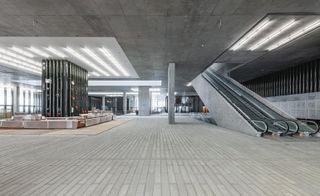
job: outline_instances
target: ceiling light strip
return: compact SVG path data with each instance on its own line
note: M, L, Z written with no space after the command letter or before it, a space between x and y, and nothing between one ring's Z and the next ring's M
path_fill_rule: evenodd
M253 45L253 46L248 49L251 50L255 50L263 45L272 39L276 37L285 31L297 24L297 22L294 18L293 20L291 20L283 25L278 29L274 31L268 35L264 38L259 41L258 42L258 43Z
M13 62L9 61L5 59L3 59L0 55L0 63L1 63L12 66L16 68L17 68L28 71L29 72L35 73L40 75L41 73L41 71L37 71L33 69L30 69L26 67Z
M5 50L7 49L0 48L0 54L7 55L5 56L10 56L10 57L18 59L24 62L27 62L33 65L41 67L41 63L25 57L10 51L11 50Z
M66 58L67 56L63 53L54 48L50 46L44 49L46 49L46 50L57 56L61 58Z
M14 46L10 48L11 50L17 53L26 57L32 58L35 57L32 53L28 52L27 51Z
M281 46L293 40L314 30L320 26L320 19L319 19L307 25L301 29L291 34L287 37L281 40L267 48L267 50L271 51L272 50Z
M98 56L91 50L89 48L85 47L86 48L81 48L85 53L97 62L104 67L112 74L116 76L119 76L119 73L118 73L111 67Z
M98 67L93 63L81 55L73 49L69 47L63 49L66 51L77 58L85 63L92 68L96 70L100 73L104 75L105 76L109 76L111 75Z
M98 49L106 56L108 60L112 62L122 74L126 76L130 76L130 75L127 70L123 68L123 67L111 53L109 50L103 47L103 48Z
M40 71L42 69L39 67L34 66L22 61L20 61L16 59L6 55L0 54L0 57L5 60L18 64L25 66L27 68L38 70Z
M46 58L49 58L51 56L49 54L43 51L40 50L40 49L30 46L32 47L26 48L30 51L33 52L33 53Z
M232 49L233 51L237 50L258 34L264 29L272 23L273 22L268 19L266 20L261 23L256 27L252 30L246 35L242 38L235 44L231 47L231 51Z

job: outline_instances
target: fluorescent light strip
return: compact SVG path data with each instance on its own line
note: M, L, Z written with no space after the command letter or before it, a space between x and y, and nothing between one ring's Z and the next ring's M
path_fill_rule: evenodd
M154 92L160 92L160 88L150 88L149 91Z
M319 27L320 25L320 19L319 19L307 25L301 29L291 34L287 37L281 40L267 48L267 50L271 51L272 50L281 46L297 38L302 35L307 33Z
M131 88L131 91L138 92L139 90L139 88Z
M11 62L22 65L31 69L39 70L40 72L41 68L39 67L37 67L26 63L18 60L9 56L1 54L0 55L1 58L10 62Z
M285 31L297 24L297 21L293 19L293 20L290 21L283 25L278 29L269 34L269 35L261 40L256 44L254 44L251 48L250 46L249 50L255 50L263 45L272 39L276 37Z
M53 54L61 58L66 58L67 56L63 53L50 46L46 48L44 48Z
M29 58L27 58L23 56L17 54L8 50L1 48L0 49L0 54L1 52L4 56L5 55L21 60L24 62L27 62L33 65L38 66L40 67L41 65L41 63L33 60Z
M103 66L110 72L114 75L117 76L119 76L119 73L118 73L111 67L99 57L93 52L89 48L85 47L86 48L81 48L84 52L97 62L101 65Z
M41 73L41 71L37 71L33 69L28 69L28 68L13 62L9 61L5 59L3 59L0 55L0 63L1 63L15 67L20 69L25 70L29 72L32 72L40 75Z
M14 46L10 48L12 50L18 53L19 54L20 54L27 57L31 58L36 57L31 53L17 47Z
M110 76L111 75L98 67L93 63L81 55L73 49L69 47L63 49L66 51L77 58L85 63L92 68L96 70L106 76Z
M109 95L116 96L123 96L123 92L90 92L87 94L92 95L105 95L105 96Z
M237 50L245 44L259 33L273 22L268 19L265 21L264 21L257 26L257 27L252 30L246 35L238 41L235 45L231 47L231 51L232 49L233 51Z
M90 76L97 76L97 77L101 75L96 72L90 72L90 74L89 72Z
M138 92L126 92L127 95L138 95Z
M26 49L28 49L28 50L38 55L43 57L48 58L51 56L45 52L42 51L37 48L33 47L30 47Z
M161 80L89 80L88 83L89 86L129 86L133 87L142 86L151 86L155 87L157 86L161 86L162 82Z
M108 58L109 62L110 61L120 70L122 74L126 76L130 76L130 75L122 66L114 57L109 50L103 47L103 48L98 49Z

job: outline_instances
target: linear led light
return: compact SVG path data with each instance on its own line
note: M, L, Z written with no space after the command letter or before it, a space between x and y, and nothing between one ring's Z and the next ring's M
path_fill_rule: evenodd
M101 75L99 74L98 73L93 71L94 72L90 72L89 75L90 76L97 76L97 77Z
M97 95L112 96L123 96L123 92L88 92L89 95Z
M105 62L91 50L90 49L86 47L87 48L81 48L83 51L97 62L108 70L112 74L116 76L119 76L119 73L117 72Z
M281 46L305 34L306 34L311 31L315 29L320 26L320 19L319 19L307 25L301 29L291 34L287 37L281 40L267 48L267 50L271 51L272 50Z
M135 86L133 87L140 86L161 86L162 82L161 80L89 80L88 83L89 86Z
M37 67L33 65L31 65L25 62L17 60L16 58L12 58L12 57L6 55L0 54L0 57L5 60L11 62L21 65L25 66L25 67L30 69L39 70L39 71L41 70L40 67Z
M152 92L160 92L160 88L150 88L149 91Z
M138 95L138 92L126 92L127 95Z
M263 45L272 39L276 37L285 31L297 24L297 22L294 18L293 20L291 20L283 25L278 29L274 31L268 35L264 38L259 41L251 47L250 46L249 50L251 50L251 51L256 49Z
M1 56L0 58L0 63L1 63L12 66L13 67L28 71L28 72L32 72L40 75L41 73L41 71L39 71L32 69L29 68L13 62L7 60L2 58Z
M17 52L17 53L30 58L34 58L35 57L32 53L28 52L27 51L14 46L10 48L12 50L16 52Z
M33 65L37 66L41 66L41 63L37 61L35 61L29 58L27 58L23 56L17 54L8 50L1 48L0 49L0 53L4 55L9 56L13 58L18 59L24 62L27 62Z
M137 88L131 88L131 91L138 92L140 90Z
M51 56L49 54L38 49L34 47L30 47L28 48L27 49L36 54L43 57L48 58Z
M98 49L108 58L109 62L110 61L120 70L123 75L128 76L130 75L122 66L114 57L109 50L103 47L103 48Z
M44 48L53 54L61 58L66 58L67 56L63 53L50 46L46 48Z
M93 63L81 55L73 49L69 47L63 49L66 51L77 58L82 61L86 64L90 66L92 68L96 70L106 76L110 76L110 74L101 69Z
M252 30L246 35L242 38L234 45L230 48L234 51L237 50L245 44L259 33L273 22L269 20L269 19L267 20L266 20L261 23L256 27Z

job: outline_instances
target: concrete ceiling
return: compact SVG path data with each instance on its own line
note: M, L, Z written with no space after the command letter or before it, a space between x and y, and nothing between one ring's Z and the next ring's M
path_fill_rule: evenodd
M129 60L137 72L141 79L148 79L163 80L163 87L167 85L167 63L176 62L177 83L178 91L192 91L193 89L184 86L190 81L245 33L249 29L268 13L281 12L318 12L320 8L320 0L314 0L200 0L194 1L176 0L55 0L0 0L0 36L64 36L115 37L126 54ZM275 59L268 59L271 64Z

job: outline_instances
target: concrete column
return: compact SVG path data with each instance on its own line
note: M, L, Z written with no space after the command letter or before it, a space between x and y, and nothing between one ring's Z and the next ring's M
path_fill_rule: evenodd
M126 114L127 114L127 96L126 92L124 92L123 97L123 113Z
M149 116L151 111L151 101L150 96L149 87L139 87L139 116Z
M20 88L19 86L15 86L14 88L13 101L13 114L14 114L19 111L19 98Z
M175 122L175 112L174 108L175 102L175 67L175 63L169 63L168 70L168 118L169 124L174 124Z
M102 110L104 111L106 109L105 104L105 98L107 97L103 96L102 99Z

